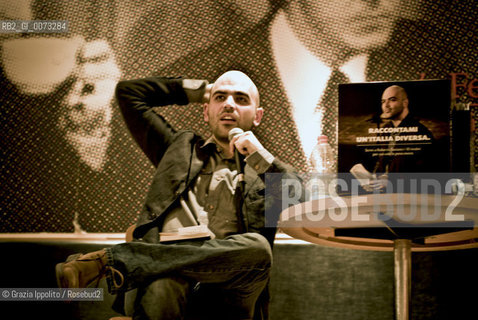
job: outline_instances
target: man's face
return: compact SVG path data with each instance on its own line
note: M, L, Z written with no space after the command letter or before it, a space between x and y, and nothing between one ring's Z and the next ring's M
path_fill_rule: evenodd
M402 120L405 113L408 108L408 99L403 91L396 87L389 87L383 93L381 102L382 104L382 110L383 112L380 117L383 119L396 120Z
M339 45L347 47L354 50L362 51L366 51L380 47L386 44L392 33L395 24L398 18L400 0L328 0L326 1L298 0L303 1L303 5L310 14L311 18L315 20L314 24L318 26L325 36L332 42L331 45L337 45L337 40Z
M211 132L217 140L224 142L228 142L228 133L233 128L238 127L245 131L251 130L252 127L259 125L262 117L263 111L259 106L259 99L256 87L250 79L243 73L236 71L232 71L224 74L216 80L211 90L209 102L204 104L204 119L209 125Z

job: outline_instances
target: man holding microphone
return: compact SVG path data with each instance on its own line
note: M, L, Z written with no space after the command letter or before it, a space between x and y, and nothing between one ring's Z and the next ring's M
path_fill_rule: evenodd
M264 112L260 105L257 87L248 76L239 71L227 71L211 85L202 80L154 77L138 80L120 82L115 92L126 123L133 137L157 169L133 235L135 241L118 245L89 254L72 256L66 262L57 265L57 278L61 287L84 287L106 273L110 291L116 294L138 289L132 312L134 319L180 319L191 316L212 319L267 319L268 287L276 220L282 209L280 182L269 185L268 198L265 198L265 174L280 173L296 179L291 167L281 162L265 149L251 130L260 124ZM205 140L189 130L176 131L152 107L185 104L203 102L203 119L208 123L211 135ZM161 239L165 232L178 232L190 239L166 243ZM202 230L194 240L194 232L188 234L188 230Z

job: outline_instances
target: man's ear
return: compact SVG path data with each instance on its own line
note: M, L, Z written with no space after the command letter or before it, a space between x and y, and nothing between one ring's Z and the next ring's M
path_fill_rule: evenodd
M261 107L257 107L255 117L253 122L254 126L258 126L260 123L262 119L264 111Z
M209 105L207 102L203 104L203 117L205 122L208 122L209 121L208 110Z

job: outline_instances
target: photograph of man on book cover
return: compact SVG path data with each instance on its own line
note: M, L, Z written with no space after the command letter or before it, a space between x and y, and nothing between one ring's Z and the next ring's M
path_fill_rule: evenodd
M431 80L425 81L383 82L351 84L341 85L339 89L339 172L350 172L358 177L374 179L400 173L415 173L450 172L450 126L449 122L450 104L450 83L446 80Z

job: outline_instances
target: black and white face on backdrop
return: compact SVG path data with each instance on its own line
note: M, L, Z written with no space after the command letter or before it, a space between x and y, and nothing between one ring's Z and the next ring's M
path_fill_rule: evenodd
M344 59L350 55L367 52L382 47L389 41L396 23L403 13L400 9L402 4L400 0L371 1L357 0L342 1L338 0L328 1L294 0L287 5L285 9L289 22L298 36L305 45L321 59L335 63L334 59Z
M256 83L261 94L265 115L256 133L268 151L303 170L306 156L304 150L309 138L306 133L319 125L312 119L301 99L314 91L318 91L307 99L312 112L321 96L315 82L309 83L300 68L313 69L304 59L296 59L287 52L282 62L290 68L279 72L277 54L271 54L271 28L279 15L284 14L294 34L313 57L328 65L345 61L356 54L366 54L362 67L353 69L349 75L363 81L413 80L421 78L455 78L456 97L474 104L478 98L473 81L478 78L475 65L476 59L477 6L476 1L386 0L382 1L286 1L207 0L199 2L190 0L173 1L86 1L8 0L0 3L0 18L8 20L51 19L68 20L70 33L61 35L31 34L1 34L1 91L2 151L8 155L2 163L1 180L6 181L2 193L2 211L8 213L0 231L72 231L72 218L77 214L81 227L90 232L121 232L133 222L141 206L153 169L132 141L123 124L113 98L114 84L117 79L143 77L153 74L206 78L210 81L231 67L241 67ZM172 124L179 129L191 128L202 133L207 132L200 107L165 110ZM298 71L300 82L284 85ZM25 57L29 64L17 62Z

